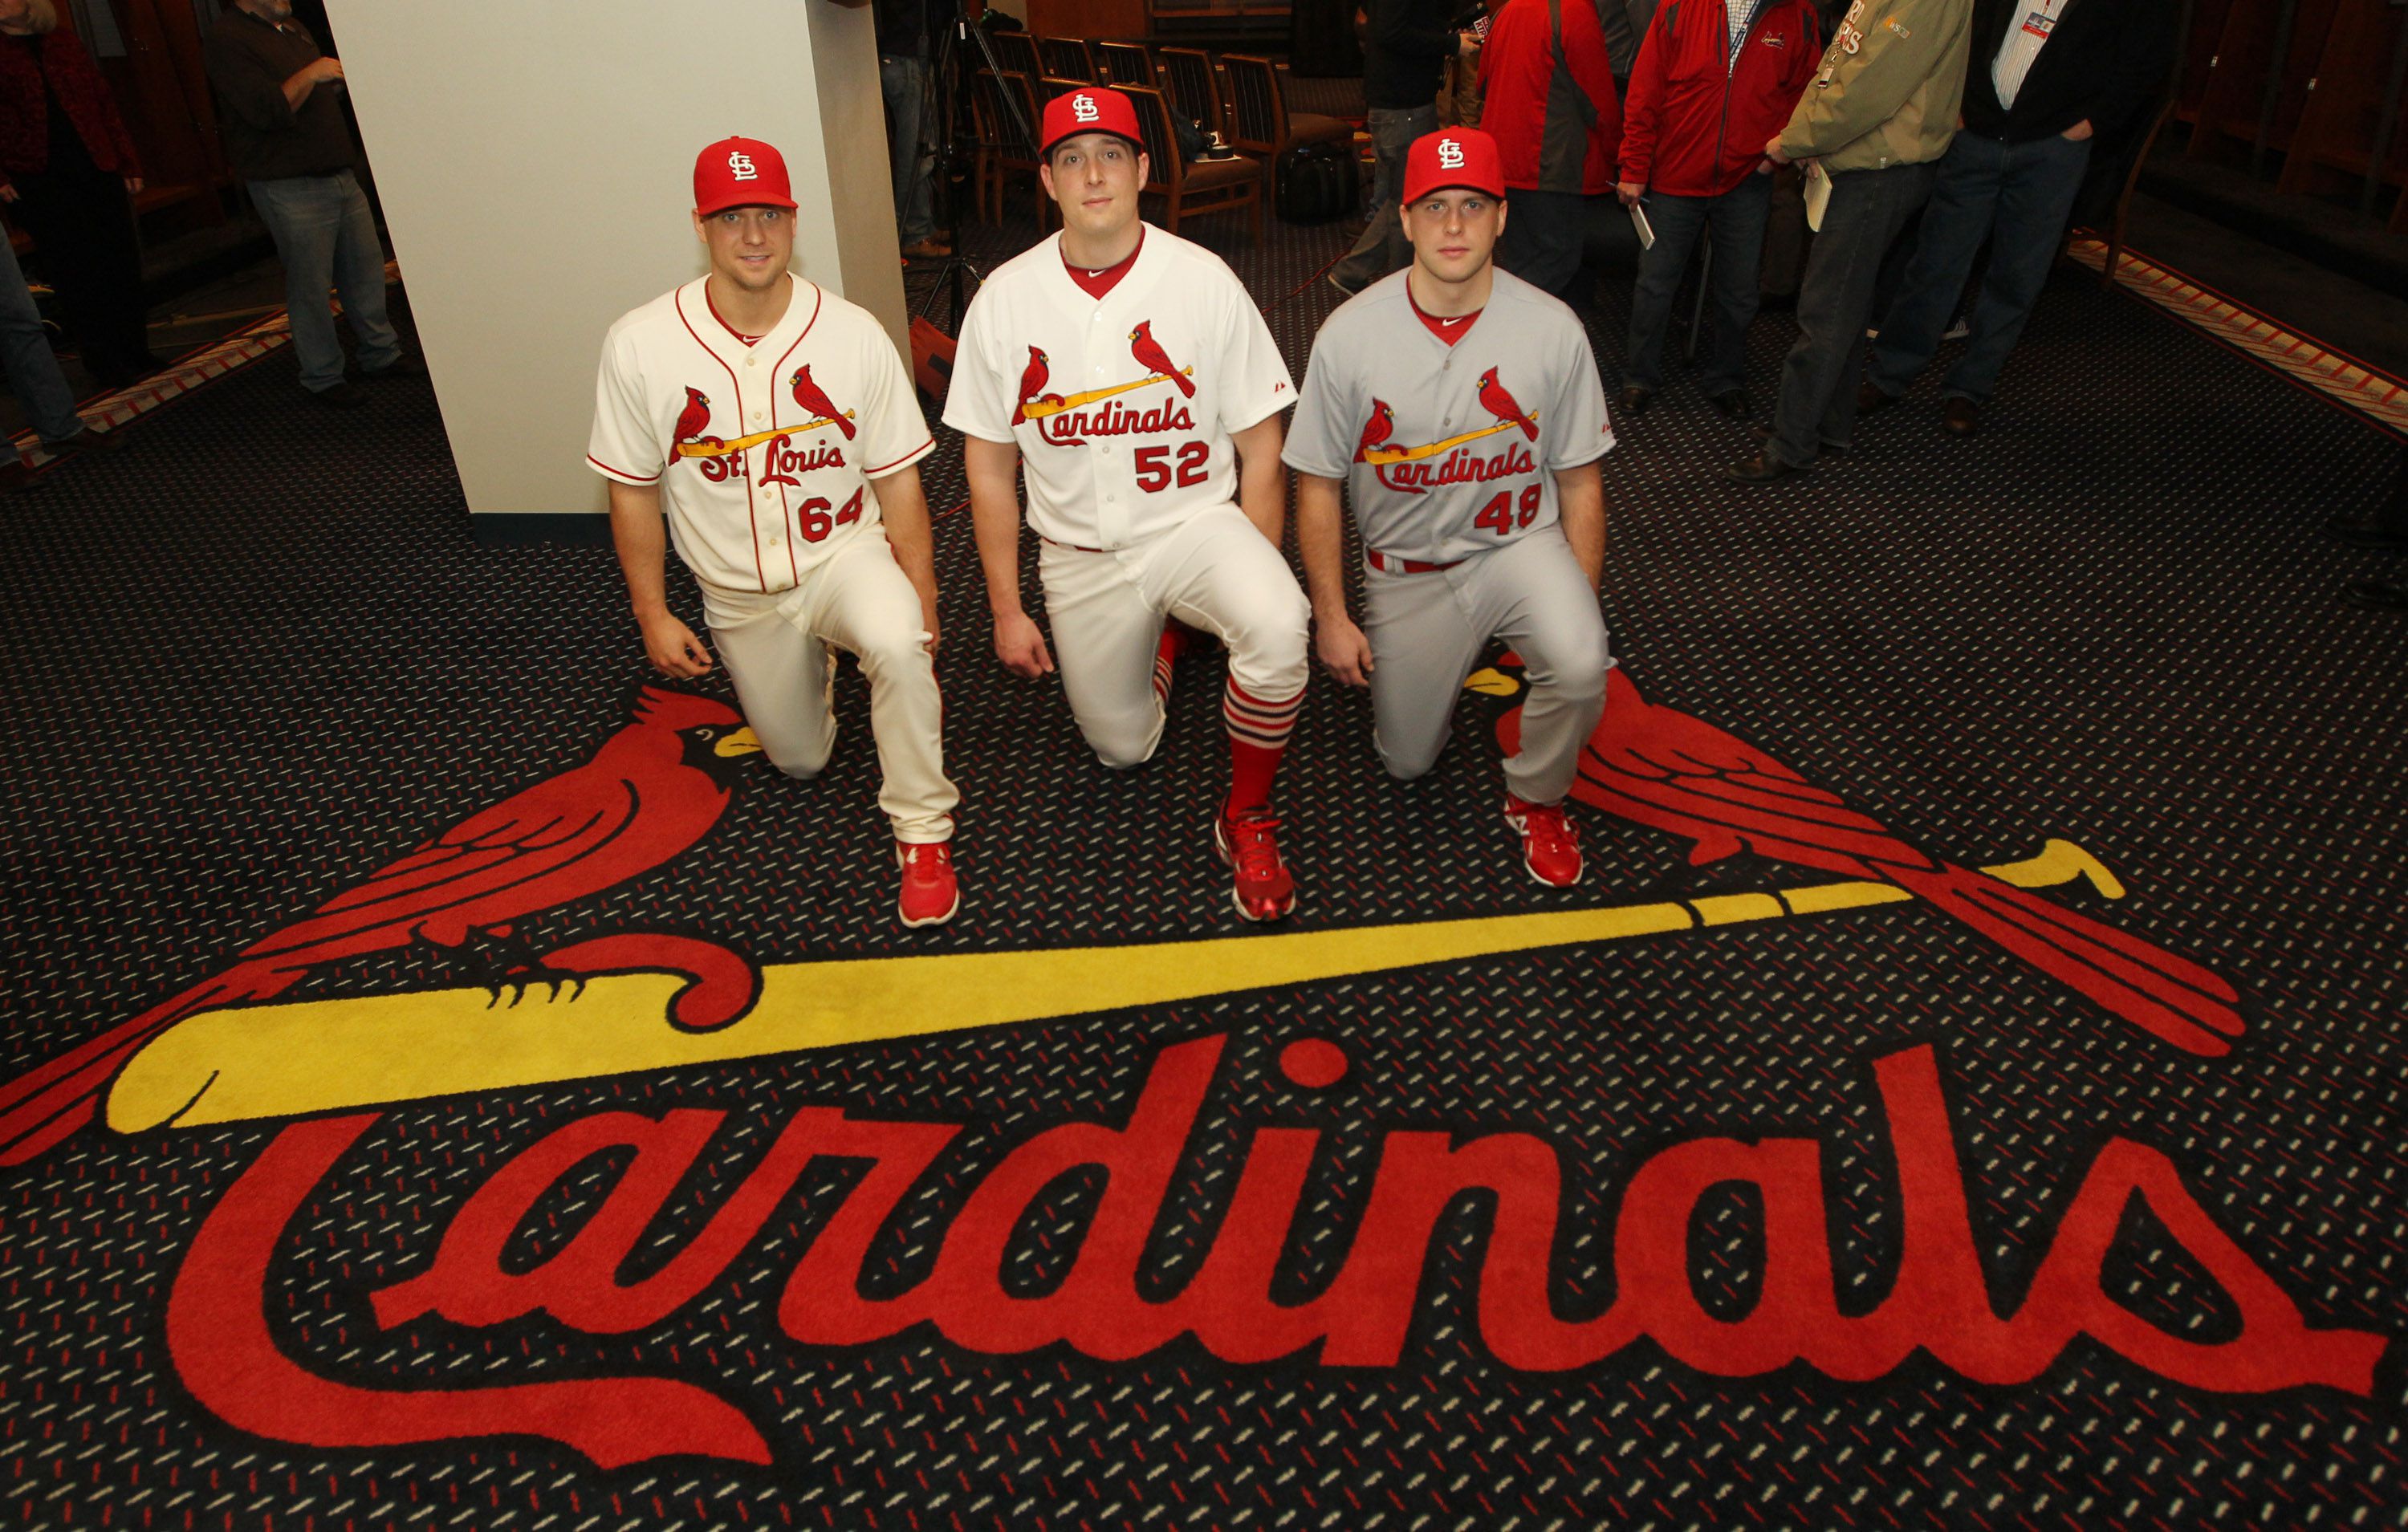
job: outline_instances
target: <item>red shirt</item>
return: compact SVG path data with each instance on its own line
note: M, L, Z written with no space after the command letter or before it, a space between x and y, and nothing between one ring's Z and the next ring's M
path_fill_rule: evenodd
M1549 0L1510 0L1494 21L1479 62L1484 99L1479 126L1496 140L1507 188L1597 195L1613 189L1623 119L1595 0L1559 0L1562 49L1558 54ZM1699 0L1664 0L1695 10ZM1722 0L1711 0L1719 16Z
M97 169L126 179L142 175L134 146L104 79L74 34L62 28L40 36L38 50L15 44L0 49L0 184L14 177L37 175L50 166L50 117L45 80Z
M1143 228L1141 224L1139 243L1126 257L1111 266L1094 269L1080 267L1069 262L1066 253L1063 257L1066 270L1073 281L1092 297L1099 299L1107 295L1133 266L1143 245Z
M1816 13L1807 0L1768 0L1731 60L1725 7L1694 0L1675 0L1659 7L1647 30L1629 79L1620 153L1620 179L1679 196L1716 196L1735 189L1756 171L1767 142L1784 131L1796 105L1822 61L1822 39Z

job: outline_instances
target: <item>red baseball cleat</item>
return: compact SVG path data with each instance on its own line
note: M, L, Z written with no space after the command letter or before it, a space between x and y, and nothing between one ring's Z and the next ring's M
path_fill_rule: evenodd
M1240 917L1255 923L1283 919L1293 910L1295 900L1293 881L1279 852L1274 833L1281 822L1267 815L1255 814L1234 820L1225 815L1215 815L1215 847L1221 860L1234 869L1233 901Z
M1577 828L1568 817L1561 803L1534 806L1510 794L1506 795L1504 819L1521 835L1525 865L1537 881L1549 886L1567 887L1578 882L1584 871L1584 859L1579 845Z
M898 908L901 922L907 928L946 923L953 917L959 906L958 887L952 861L950 841L928 843L897 843L897 855L902 873Z

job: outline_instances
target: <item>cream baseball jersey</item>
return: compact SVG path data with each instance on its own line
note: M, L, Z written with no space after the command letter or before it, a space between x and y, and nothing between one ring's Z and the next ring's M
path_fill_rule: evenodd
M919 461L934 445L899 356L885 332L866 310L797 277L787 311L772 331L749 346L719 319L707 296L707 278L695 279L621 317L605 338L588 459L596 471L624 483L660 486L674 546L704 587L768 594L794 588L803 574L879 519L867 481Z
M1614 446L1602 385L1582 322L1562 302L1507 273L1497 271L1488 303L1452 346L1430 332L1413 309L1404 270L1369 287L1332 313L1315 337L1299 404L1283 445L1284 463L1300 472L1345 481L1365 548L1397 558L1445 564L1493 549L1557 521L1556 472L1594 461Z
M1028 523L1041 537L1073 547L1119 550L1177 526L1199 507L1235 501L1238 473L1229 434L1253 426L1294 402L1294 385L1258 309L1226 264L1197 246L1149 226L1129 272L1099 300L1076 285L1065 266L1057 235L997 268L980 290L965 318L943 421L967 435L1019 446L1025 465Z

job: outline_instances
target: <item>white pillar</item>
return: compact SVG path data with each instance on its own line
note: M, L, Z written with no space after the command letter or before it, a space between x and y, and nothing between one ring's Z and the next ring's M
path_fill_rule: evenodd
M329 0L330 20L470 511L523 535L528 515L607 514L603 482L584 464L600 341L615 317L707 269L690 222L692 165L703 146L734 134L768 140L786 156L797 207L796 269L879 316L901 348L906 322L871 12L827 0Z

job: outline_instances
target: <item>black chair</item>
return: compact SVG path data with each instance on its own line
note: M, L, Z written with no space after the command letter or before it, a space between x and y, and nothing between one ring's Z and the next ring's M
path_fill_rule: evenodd
M1099 65L1112 85L1159 88L1153 58L1143 45L1130 42L1103 41L1093 44L1093 50Z
M1245 154L1259 156L1267 179L1281 153L1302 144L1327 143L1352 148L1354 136L1354 125L1341 119L1315 114L1289 114L1285 103L1282 68L1258 56L1226 54L1221 60L1228 86L1229 142Z
M1040 39L1038 45L1044 65L1044 74L1049 77L1091 84L1100 82L1086 42L1079 38L1050 37Z
M1199 49L1163 48L1156 56L1161 87L1173 107L1184 116L1200 123L1207 131L1227 134L1229 130L1216 71L1209 55Z

